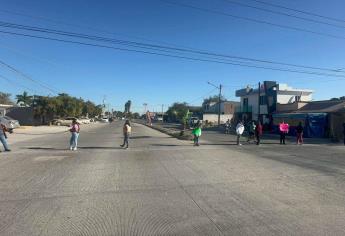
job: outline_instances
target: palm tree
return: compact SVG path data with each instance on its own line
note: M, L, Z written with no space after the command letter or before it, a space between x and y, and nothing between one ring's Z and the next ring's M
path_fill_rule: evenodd
M27 92L25 90L22 95L16 95L17 104L22 103L23 106L31 106L33 101L33 96L29 96Z

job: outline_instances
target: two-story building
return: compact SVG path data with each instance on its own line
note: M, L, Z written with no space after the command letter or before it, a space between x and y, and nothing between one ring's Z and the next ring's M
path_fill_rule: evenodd
M232 120L233 117L235 113L236 109L240 104L239 102L231 101L221 101L220 106L218 102L211 102L203 104L203 109L202 107L203 115L203 120L206 121L214 123L218 122L218 112L220 107L220 118L221 123L225 123L228 120Z
M296 102L310 102L312 98L313 91L308 89L299 89L293 88L285 84L280 84L274 81L264 81L259 88L253 88L248 86L245 88L236 91L236 96L240 98L240 105L236 112L240 119L249 120L256 120L260 119L264 124L270 124L272 121L272 114L276 113L278 108L280 104L293 104Z

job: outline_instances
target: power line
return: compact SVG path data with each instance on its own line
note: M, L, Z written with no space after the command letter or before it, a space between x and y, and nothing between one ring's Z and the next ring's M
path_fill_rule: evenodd
M215 60L183 56L153 52L126 48L122 48L104 45L99 44L95 44L69 40L53 38L49 37L33 35L19 33L4 31L0 31L0 33L3 33L12 35L23 36L32 38L43 39L54 41L69 43L87 46L90 46L111 49L116 50L133 52L147 54L152 55L156 55L175 58L191 60L193 61L210 62L221 64L231 65L245 67L278 71L297 73L315 75L332 77L336 77L345 78L345 75L339 74L333 74L323 73L308 71L297 70L281 68L269 67L252 65L241 63L233 63L225 61L219 60Z
M238 2L230 0L222 0L222 1L233 4L241 6L258 10L271 13L274 14L281 15L293 18L311 22L321 24L335 27L340 28L345 28L345 26L338 25L323 21L313 19L299 16L282 12L269 9L255 6L250 5L243 3Z
M217 90L219 89L217 88L212 89L210 92L209 91L206 95L205 93L204 95L197 98L192 101L187 103L188 104L192 104L197 101L201 99L203 99L207 96L208 96Z
M31 81L52 92L58 94L59 92L53 89L52 89L48 86L37 80L33 79L29 76L25 74L19 70L8 64L1 60L0 59L0 64L4 67L8 68L9 69L13 72L17 74L23 78L24 78Z
M37 91L31 89L21 84L17 83L14 81L13 81L2 75L0 75L0 79L1 78L6 81L11 85L15 85L23 88L29 91L33 92L33 94L37 94Z
M175 2L166 0L158 0L165 3L166 3L196 10L209 13L226 16L231 17L237 19L263 24L280 28L282 28L311 34L318 35L332 38L341 39L345 39L345 37L316 31L311 30L292 26L279 24L270 22L268 21L260 20L252 18L234 15L224 12L217 10L209 9L196 6L188 4Z
M66 21L57 20L45 17L23 13L6 10L0 9L0 12L3 12L9 14L21 16L34 19L53 23L57 25L63 25L72 27L77 28L83 28L92 31L100 33L105 33L111 35L116 35L123 36L123 37L136 39L143 40L150 42L160 43L162 44L181 47L181 45L176 44L169 42L158 40L150 39L145 37L141 37L115 32L108 31L108 30L91 27L87 25L78 24L65 22ZM189 47L188 47L184 47L186 48L193 49Z
M317 17L326 19L339 22L345 23L345 20L341 19L339 19L332 17L326 16L311 12L306 11L293 8L288 7L281 5L267 2L259 0L248 0L254 2L255 2L266 5L272 6L274 7L283 9L293 11L304 14Z
M303 68L305 69L322 70L339 73L341 71L334 69L317 67L313 66L300 65L288 63L279 62L267 60L250 58L231 55L222 54L206 51L195 50L183 48L171 47L164 46L160 45L143 43L134 41L123 40L114 38L108 38L92 35L76 33L45 28L35 27L4 22L0 21L0 26L8 28L14 28L23 30L32 31L43 33L56 34L56 35L72 37L78 38L109 43L113 43L127 46L147 49L170 53L173 51L183 52L196 54L200 54L204 56L211 56L215 59L219 60L218 56L223 60L225 58L245 60L247 61L264 63L271 64L282 65L286 66ZM230 62L237 63L242 63L244 62L230 60Z

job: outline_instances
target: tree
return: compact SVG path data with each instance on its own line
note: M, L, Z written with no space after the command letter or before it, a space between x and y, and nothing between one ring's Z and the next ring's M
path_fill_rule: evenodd
M10 96L11 98L11 94L7 93L0 92L0 104L14 105L12 104L14 104L11 99Z
M133 113L133 116L131 116L135 119L140 119L140 114L137 112Z
M208 98L204 99L203 104L201 105L205 106L206 104L214 102L217 103L219 102L219 96L217 95L213 95L215 96L211 96ZM226 101L226 98L223 96L221 96L221 101Z
M125 111L123 112L128 113L130 113L131 105L132 101L131 103L131 100L128 100L125 104Z
M172 121L184 123L187 116L189 112L188 106L187 103L183 102L185 103L175 103L171 106L169 108L167 111L168 119Z
M25 90L22 95L16 95L17 104L22 103L23 106L31 106L33 101L33 96L29 96L27 92Z
M35 97L34 104L34 111L35 117L40 119L42 123L46 123L48 118L57 117L65 117L69 116L76 117L86 116L93 117L100 116L102 113L102 105L98 105L96 106L93 102L89 101L85 102L82 98L78 98L72 97L67 94L60 94L55 97L49 97L39 96Z
M345 101L345 96L342 96L338 98L332 98L329 100L334 101Z

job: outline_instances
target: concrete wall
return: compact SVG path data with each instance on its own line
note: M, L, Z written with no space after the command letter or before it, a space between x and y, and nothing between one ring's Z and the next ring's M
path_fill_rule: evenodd
M218 115L216 114L204 114L203 117L203 122L209 121L207 122L217 123L218 121ZM223 114L220 116L221 122L221 123L225 123L229 118L231 120L233 118L233 114Z
M14 107L8 110L7 111L6 115L14 119L19 121L20 125L38 125L40 122L34 119L34 112L32 107Z

